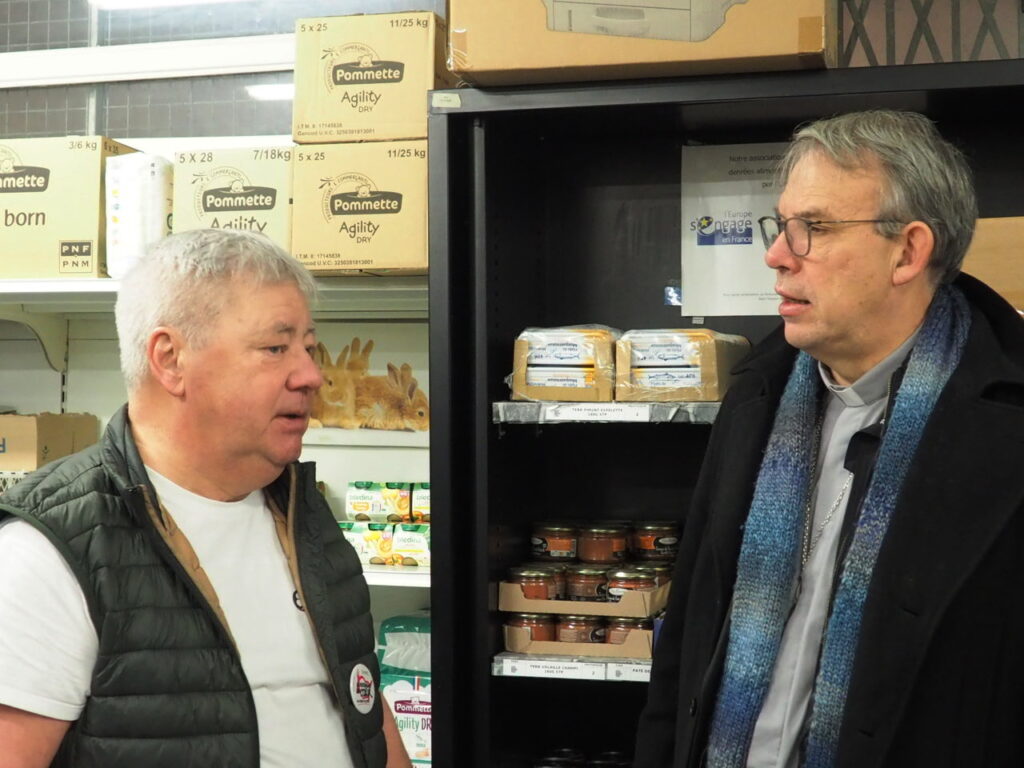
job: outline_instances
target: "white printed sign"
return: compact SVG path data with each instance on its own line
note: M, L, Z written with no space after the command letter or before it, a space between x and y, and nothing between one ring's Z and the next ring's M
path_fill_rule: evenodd
M682 151L682 216L681 279L682 293L681 316L776 315L779 300L774 291L775 274L764 263L764 247L756 219L774 212L778 194L774 182L775 167L787 144L779 143L684 147Z

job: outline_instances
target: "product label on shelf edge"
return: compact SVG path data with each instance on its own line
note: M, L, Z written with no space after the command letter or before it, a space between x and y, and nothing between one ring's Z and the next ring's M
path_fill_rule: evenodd
M641 663L627 662L623 663L615 662L609 662L607 665L607 680L616 681L628 681L649 682L651 671L651 663Z
M650 422L650 406L646 404L600 403L561 403L559 404L547 404L542 408L541 422L580 421Z
M606 665L602 663L592 663L573 661L564 661L521 659L507 659L502 659L502 675L507 676L539 677L571 679L606 680Z

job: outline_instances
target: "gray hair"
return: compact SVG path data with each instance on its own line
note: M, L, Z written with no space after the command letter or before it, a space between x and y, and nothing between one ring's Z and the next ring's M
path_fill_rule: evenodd
M962 152L942 138L929 119L917 113L887 110L872 110L823 119L798 127L779 167L779 189L783 188L797 162L810 152L819 151L845 170L861 168L874 158L881 164L884 181L877 217L905 223L922 220L934 233L935 245L929 267L934 284L950 282L958 275L972 238L978 213L972 175ZM902 224L876 224L877 232L886 237L894 237L902 231Z
M149 334L159 326L175 327L190 344L200 348L207 343L209 332L223 308L226 296L225 283L236 277L250 280L257 285L294 282L312 307L316 299L316 284L305 267L267 237L249 232L214 229L199 229L171 235L154 244L122 278L115 309L115 317L120 349L121 370L129 393L134 392L144 380L148 369L147 346Z

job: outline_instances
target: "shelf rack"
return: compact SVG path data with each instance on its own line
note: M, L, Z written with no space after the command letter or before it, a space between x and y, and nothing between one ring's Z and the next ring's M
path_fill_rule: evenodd
M66 371L67 331L67 314L107 314L113 311L119 285L119 280L107 278L69 278L48 280L26 279L0 280L0 319L20 323L29 328L41 342L48 362L55 371ZM320 299L313 312L318 319L426 319L428 310L426 276L395 276L391 277L353 276L317 278Z
M593 422L614 423L674 423L707 424L713 423L720 407L720 402L675 402L653 403L612 402L602 403L505 401L492 403L492 415L494 423L511 424L539 424Z
M650 682L651 660L526 654L507 652L502 652L494 656L492 664L492 675L498 677L521 677L622 682Z

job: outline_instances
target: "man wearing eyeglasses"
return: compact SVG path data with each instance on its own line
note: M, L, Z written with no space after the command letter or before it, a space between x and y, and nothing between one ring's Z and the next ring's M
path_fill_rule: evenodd
M967 163L925 117L911 113L880 111L844 115L799 128L781 164L778 209L760 220L768 267L775 271L782 326L742 362L719 414L687 518L671 597L655 654L648 700L638 731L635 768L885 768L1024 765L1024 472L1024 324L1016 312L987 286L959 271L974 230L977 207Z

